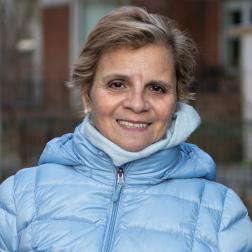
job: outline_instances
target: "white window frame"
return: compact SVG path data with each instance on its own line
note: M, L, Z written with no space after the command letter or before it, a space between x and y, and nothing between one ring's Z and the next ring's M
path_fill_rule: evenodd
M221 38L220 36L221 41L220 52L220 62L226 66L231 68L232 71L235 70L231 65L230 60L228 44L228 40L233 37L232 32L235 29L240 28L244 28L252 26L251 14L252 8L252 1L250 0L228 0L230 1L225 1L223 4L223 12L221 13L223 20L223 30ZM237 11L241 11L241 21L239 24L233 25L229 22L229 16L232 11Z

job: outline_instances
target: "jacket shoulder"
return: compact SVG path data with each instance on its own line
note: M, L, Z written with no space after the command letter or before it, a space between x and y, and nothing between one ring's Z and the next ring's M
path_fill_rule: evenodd
M30 200L33 199L34 181L34 176L35 172L32 168L28 168L20 171L15 175L11 176L1 183L0 188L0 226L5 228L0 228L0 251L17 251L18 245L18 233L26 224L26 220L31 220L33 212L33 205ZM17 210L21 204L21 211ZM23 222L23 217L25 218Z
M220 226L219 231L219 247L220 251L228 251L232 252L239 251L249 252L252 251L252 225L249 215L248 217L248 212L245 206L239 197L235 192L230 189L227 189L226 196L223 204L223 208Z
M31 168L24 168L16 173L16 174L9 177L1 183L0 188L0 199L2 207L5 207L7 211L14 214L15 212L13 207L16 206L18 195L19 195L25 192L28 192L34 189L35 171L35 169Z
M14 176L11 176L3 182L0 186L0 241L0 251L16 251L17 249L18 243L16 225L16 209L14 197Z
M213 181L203 180L202 194L197 224L196 235L199 237L207 237L208 241L214 240L218 240L218 251L226 251L230 252L241 251L247 252L252 251L252 224L245 206L237 194L231 189L223 185ZM212 235L216 232L211 232L211 226L215 227L218 236ZM197 233L197 229L202 231Z
M14 175L8 178L1 184L0 189L0 201L3 208L18 219L22 216L22 220L25 217L26 220L31 219L34 207L34 195L36 176L36 167L32 168L25 168L19 171ZM18 230L22 228L24 224L17 222L17 226ZM21 209L25 210L27 211L18 211Z
M196 178L188 181L188 187L191 181L191 186L196 188L197 194L197 201L195 201L197 208L197 215L195 229L195 244L198 241L207 241L207 243L211 244L219 251L238 252L236 251L252 252L252 224L245 206L237 194L231 189L222 184L204 179Z
M53 184L57 184L61 180L66 180L66 176L67 176L64 172L67 168L60 165L52 164L43 164L45 165L34 166L36 167L26 168L22 169L15 174L6 179L0 186L0 209L9 214L7 220L13 217L10 216L15 217L16 221L17 232L19 232L27 226L33 218L36 213L36 204L37 206L36 197L37 191L41 185Z

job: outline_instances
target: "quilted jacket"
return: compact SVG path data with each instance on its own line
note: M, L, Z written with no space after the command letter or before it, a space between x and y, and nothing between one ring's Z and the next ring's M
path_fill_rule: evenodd
M252 226L245 207L236 194L228 188L213 181L215 176L215 166L211 158L204 152L194 145L183 143L175 147L159 151L146 158L142 158L128 163L120 167L115 167L112 161L105 153L94 146L80 133L78 126L73 134L67 134L48 143L37 167L24 169L3 182L0 188L0 251L41 251L52 252L56 251L91 252L239 252L252 252Z

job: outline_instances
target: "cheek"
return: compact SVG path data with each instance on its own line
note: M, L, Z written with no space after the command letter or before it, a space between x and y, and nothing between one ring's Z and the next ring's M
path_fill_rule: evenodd
M92 89L90 93L89 104L91 111L91 113L93 116L96 115L103 113L103 109L102 102L103 99L99 97L99 93L96 89Z
M170 106L167 110L167 107L162 110L162 112L160 109L159 119L159 123L157 127L158 138L161 138L162 136L170 126L171 125L172 117L174 113L176 110L176 105L175 105L171 107Z
M100 121L106 119L107 119L113 115L114 107L112 103L111 104L110 99L105 99L107 98L103 97L98 99L93 99L92 101L91 110L91 114L97 118L95 119Z
M176 111L176 100L173 101L165 102L158 106L159 117L161 121L165 122L169 122L171 119L173 115Z

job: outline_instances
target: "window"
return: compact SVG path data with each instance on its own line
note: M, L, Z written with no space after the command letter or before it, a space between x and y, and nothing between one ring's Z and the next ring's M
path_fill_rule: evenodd
M239 10L233 10L235 11L231 11L229 15L230 17L229 16L230 20L230 24L232 25L236 25L241 23L241 11Z
M240 39L238 38L230 38L228 42L228 50L230 53L228 60L232 66L239 66L240 50Z
M71 47L73 51L72 51L71 55L72 61L77 58L84 43L88 35L95 25L99 19L111 11L123 5L129 4L129 1L125 0L106 0L102 1L96 0L77 0L72 2L72 13L71 15L72 29L74 41L71 43L75 43Z
M86 39L88 35L95 25L99 20L102 17L111 11L119 7L119 4L115 1L109 1L105 2L97 1L84 1L80 9L81 16L80 25L80 43L82 44Z
M252 0L231 0L224 3L224 16L223 37L222 58L223 63L230 68L235 69L239 67L240 57L241 52L240 51L240 37L232 35L232 30L233 30L239 27L241 28L251 26L252 24Z

